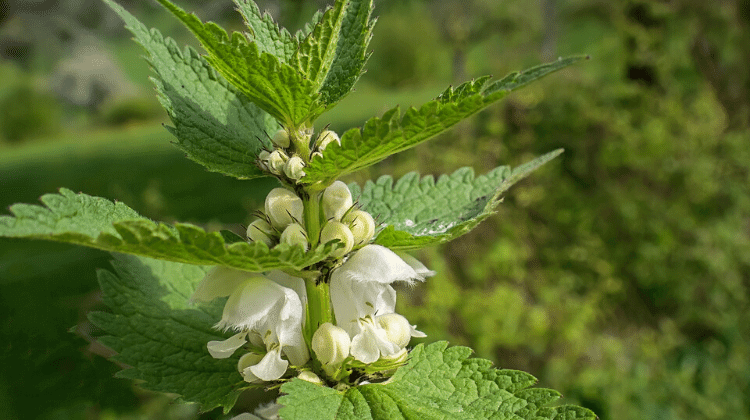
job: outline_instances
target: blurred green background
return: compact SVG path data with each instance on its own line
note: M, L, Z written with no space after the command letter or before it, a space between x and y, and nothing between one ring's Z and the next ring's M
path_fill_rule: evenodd
M538 0L381 0L368 73L342 105L318 120L341 132L399 103L403 108L430 100L449 84L486 74L498 76L561 56L586 52L592 59L533 84L440 137L348 178L360 182L388 173L400 176L409 171L438 175L469 165L481 173L502 164L516 165L561 146L567 152L510 191L497 214L470 234L448 245L416 253L438 276L400 294L400 310L430 338L469 346L501 367L523 369L539 378L539 385L560 390L567 401L591 408L604 420L645 419L750 419L750 193L750 134L750 0ZM170 146L165 114L155 97L142 51L100 0L0 0L0 205L32 201L61 187L123 201L150 218L238 230L274 183L268 180L239 181L204 171ZM197 409L112 377L119 368L102 357L109 353L92 341L98 332L86 321L86 312L101 308L95 270L108 268L107 253L51 243L0 239L0 417L6 419L220 419L220 411L198 414ZM184 43L195 44L176 22L151 1L121 1L141 20ZM259 1L289 28L297 28L324 2L296 0ZM230 0L183 1L178 4L237 30L242 26ZM240 402L237 412L254 404L250 396Z

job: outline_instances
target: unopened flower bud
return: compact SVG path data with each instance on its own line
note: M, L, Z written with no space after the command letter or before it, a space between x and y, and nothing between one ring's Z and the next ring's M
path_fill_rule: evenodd
M269 218L272 225L278 229L283 229L290 224L303 220L303 212L304 208L302 200L293 192L284 188L279 187L272 190L266 198L265 205L265 213Z
M319 136L318 143L318 150L323 152L330 143L336 141L340 146L341 142L339 136L335 132L328 130L324 130L326 131L321 132Z
M353 235L355 245L358 245L369 242L373 238L375 230L375 222L372 216L367 212L360 210L352 210L346 214L342 220L344 224L348 225Z
M342 257L352 250L354 243L354 238L350 229L342 223L334 221L329 221L322 229L320 235L320 243L326 243L335 239L338 239L343 246L336 249L332 254L333 257L338 258Z
M268 165L268 161L271 153L266 150L262 150L258 155L258 162L260 167L267 170L269 169Z
M349 335L343 328L336 326L328 321L320 326L314 334L312 338L311 346L318 360L324 365L340 365L349 355L351 341Z
M290 144L290 140L288 132L284 129L280 129L273 135L272 140L273 144L279 147L283 148L287 148Z
M342 217L352 206L353 202L350 190L344 182L340 181L336 181L324 190L321 202L324 215L326 219L340 221Z
M274 231L272 227L268 223L268 222L262 219L258 219L250 224L247 229L247 236L250 241L255 242L261 242L265 244L270 247L274 244Z
M321 385L323 384L322 380L314 373L310 371L302 371L298 376L298 378L314 384Z
M284 167L284 172L287 177L291 179L296 181L302 178L305 174L304 169L305 165L302 159L298 156L292 156L286 163Z
M389 341L390 341L397 345L398 347L403 348L407 346L412 336L412 332L413 328L406 318L401 315L394 313L382 315L377 317L377 321L381 327L385 330Z
M269 156L267 165L270 171L275 174L279 174L283 173L284 168L287 161L288 157L283 151L279 150L274 150Z
M256 365L263 359L263 355L255 353L249 352L244 355L239 359L237 367L240 373L245 381L251 383L260 383L264 381L256 376L251 372L250 367Z
M305 230L300 224L296 223L291 223L282 233L280 239L280 243L285 243L291 245L301 245L306 252L308 249L308 241Z

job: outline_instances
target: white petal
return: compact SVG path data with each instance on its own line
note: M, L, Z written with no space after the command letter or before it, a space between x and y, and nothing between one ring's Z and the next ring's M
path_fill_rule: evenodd
M281 351L278 347L267 353L259 363L248 368L255 376L264 381L271 381L279 379L286 371L289 364L287 361L282 359L280 355Z
M421 276L420 280L425 280L423 278L435 276L436 272L428 269L427 267L414 257L406 253L399 252L401 253L397 253L404 261L415 270L417 274Z
M292 276L276 269L266 274L266 277L272 280L282 286L294 290L298 295L303 305L306 306L307 300L305 282L302 278Z
M258 331L264 336L269 324L274 325L278 323L280 318L293 316L296 311L300 320L302 315L302 307L298 297L295 292L268 279L260 277L255 277L248 280L231 294L224 308L222 318L218 325L219 328L241 330L245 329ZM287 302L290 294L296 302Z
M238 287L251 277L259 277L255 274L222 266L215 266L207 272L205 276L198 285L190 300L191 302L198 301L208 302L218 297L228 296Z
M243 378L246 382L253 383L257 383L264 382L258 378L250 371L249 367L253 366L259 363L265 355L250 352L245 354L240 358L238 362L237 367Z
M338 270L341 275L351 279L365 282L376 282L385 284L389 284L398 281L405 281L410 282L414 280L423 278L408 264L395 253L389 249L385 247L377 245L366 245L349 258Z
M218 359L222 359L230 357L236 350L244 345L247 341L247 332L241 332L223 341L209 341L207 344L207 349L212 357Z
M358 360L364 363L372 363L378 360L381 356L388 357L397 353L402 349L397 345L390 341L385 330L374 322L371 317L359 322L361 328L361 332L353 337L351 348L351 354Z
M411 337L415 337L420 338L427 337L427 335L423 332L420 331L416 329L416 325L411 325Z
M338 327L344 328L352 337L359 332L358 319L372 315L382 315L395 312L396 292L390 285L373 282L362 282L353 280L337 274L337 269L332 276L330 284L330 295Z
M302 333L303 307L298 294L293 290L266 278L254 278L249 280L232 293L225 306L222 319L216 326L223 329L250 330L253 337L257 333L267 347L276 344L284 351L294 365L302 365L309 360L309 355Z

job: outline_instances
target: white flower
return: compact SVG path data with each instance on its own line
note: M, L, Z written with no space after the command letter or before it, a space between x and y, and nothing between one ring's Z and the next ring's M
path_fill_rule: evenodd
M350 353L358 360L364 363L373 363L381 357L392 357L401 351L404 346L404 331L395 331L403 326L391 324L398 321L390 318L384 319L384 324L392 330L390 338L388 330L378 321L380 317L395 313L396 293L390 284L397 281L411 282L424 279L423 275L419 273L396 254L387 248L377 245L367 245L355 253L340 267L332 272L330 286L330 293L337 324L347 332L352 339ZM410 327L408 334L412 336Z
M293 290L266 278L253 277L232 292L225 306L221 320L216 326L220 328L254 332L258 333L268 352L258 364L248 367L249 371L258 378L264 381L278 380L285 372L289 363L281 358L282 351L293 365L304 365L310 357L302 334L303 308L299 295Z
M310 358L302 333L304 318L303 300L306 300L303 280L280 273L270 273L274 280L257 275L223 267L216 267L209 272L199 285L192 299L207 301L217 297L229 296L217 328L232 329L239 333L226 340L209 342L207 348L212 356L218 358L227 358L248 341L260 346L265 346L267 351L265 355L243 356L238 367L248 382L277 380L286 372L290 362L298 366L304 365ZM281 359L284 354L288 360Z

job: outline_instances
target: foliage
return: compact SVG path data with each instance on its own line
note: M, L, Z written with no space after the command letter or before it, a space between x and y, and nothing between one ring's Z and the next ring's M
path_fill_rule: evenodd
M445 90L438 98L401 116L398 107L345 134L340 142L335 134L312 141L312 121L351 91L364 66L373 25L371 0L339 0L294 36L279 28L251 2L238 3L250 32L228 34L215 23L205 23L166 0L158 1L194 34L208 53L204 58L190 48L179 50L174 42L145 27L118 4L104 0L119 14L149 54L158 93L174 124L180 148L209 170L244 179L271 174L287 187L270 191L262 218L247 240L231 232L211 233L195 225L154 223L123 204L65 189L41 197L44 207L17 203L10 208L12 215L0 217L0 236L13 238L44 239L162 259L158 261L123 256L114 264L115 274L99 273L104 300L114 313L93 313L89 319L108 334L99 340L118 353L115 359L129 367L117 375L142 381L145 388L176 394L208 411L219 406L229 411L248 382L286 383L291 362L293 369L310 369L338 387L351 386L348 399L367 399L374 416L381 417L398 405L398 412L442 417L448 413L464 413L470 418L497 417L555 418L559 416L594 417L590 411L579 407L544 408L556 395L548 390L522 391L530 382L517 389L513 379L520 375L491 368L490 361L465 360L471 350L440 345L415 349L412 360L406 361L410 336L424 336L393 310L396 297L379 302L373 316L364 300L355 306L340 294L365 286L351 284L350 276L359 275L373 282L367 293L395 293L387 284L422 277L430 271L406 262L383 246L367 245L374 237L374 222L367 212L351 213L351 195L344 183L333 184L339 176L360 169L421 143L528 83L579 61L581 57L563 59L509 75L492 83L487 76ZM402 219L384 220L388 235L382 242L399 249L446 241L464 234L489 215L509 186L557 155L558 150L512 171L501 167L499 182L464 177L473 187L486 190L482 195L454 202L452 212L437 219L440 226L427 233L410 229L395 235L391 227ZM210 329L218 317L218 307L201 312L187 308L189 296L229 296L218 326L242 330L230 339L242 346L258 338L264 345L247 351L240 361L227 360L228 342ZM345 336L347 350L335 368L311 351L324 351L327 341L318 340L319 326L334 321L333 310L341 318L336 326ZM267 272L276 268L293 275L304 285L303 293L262 276L246 277L248 272ZM441 397L424 378L456 369L446 379L460 390ZM395 376L385 387L357 383L349 369L361 369L359 375ZM355 323L369 322L360 332L343 330L343 311L355 310ZM396 394L414 385L421 389L412 399L395 398ZM424 193L452 194L441 181L432 190L426 181ZM308 412L286 410L285 419L308 417ZM321 414L337 407L333 400L315 410ZM409 208L401 212L396 205L394 215L417 218ZM355 225L359 250L342 260L353 248ZM207 274L203 264L224 266ZM405 190L404 202L414 199L414 191ZM360 404L347 417L356 416L364 409ZM305 391L295 391L293 397L308 398ZM435 408L434 398L444 398L443 404ZM400 268L382 272L383 264ZM196 293L196 282L202 278L202 290ZM267 309L258 309L257 303L266 300ZM344 226L344 214L355 218Z

